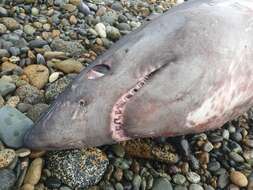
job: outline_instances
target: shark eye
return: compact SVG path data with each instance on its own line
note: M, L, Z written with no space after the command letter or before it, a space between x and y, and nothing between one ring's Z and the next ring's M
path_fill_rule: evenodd
M88 71L87 76L88 79L96 79L101 77L105 75L110 71L110 67L108 65L104 64L99 64L101 65L96 65L92 68L90 69L92 70Z

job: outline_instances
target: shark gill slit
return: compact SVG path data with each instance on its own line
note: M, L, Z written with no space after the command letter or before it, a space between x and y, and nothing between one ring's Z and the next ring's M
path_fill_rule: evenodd
M111 112L111 118L110 127L112 139L116 141L117 142L121 141L130 140L131 138L125 133L124 126L124 113L126 108L126 104L130 101L133 96L136 95L143 86L154 77L154 75L158 73L160 71L166 66L167 66L173 62L168 62L170 63L165 63L157 67L153 67L150 72L149 72L139 79L137 83L131 88L124 93L124 94L120 96L114 105Z

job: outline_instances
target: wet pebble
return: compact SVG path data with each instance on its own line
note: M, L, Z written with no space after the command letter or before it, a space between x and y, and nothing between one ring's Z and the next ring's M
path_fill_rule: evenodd
M232 171L230 174L230 178L231 182L240 187L246 187L248 184L248 180L247 178L242 172L238 171Z

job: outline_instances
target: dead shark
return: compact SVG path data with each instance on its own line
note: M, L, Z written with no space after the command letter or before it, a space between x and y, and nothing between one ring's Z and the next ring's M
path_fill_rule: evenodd
M110 49L101 56L93 63L82 71L74 81L63 93L59 95L46 114L38 120L35 126L25 136L25 144L32 149L63 149L87 147L104 145L136 138L164 136L168 137L201 132L220 127L226 122L240 115L253 106L253 0L194 0L182 4L171 9L161 16L154 19L120 40Z

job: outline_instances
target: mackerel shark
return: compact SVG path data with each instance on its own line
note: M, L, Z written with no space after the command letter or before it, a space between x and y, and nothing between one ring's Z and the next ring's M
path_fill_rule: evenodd
M35 127L28 131L24 139L26 146L35 149L66 149L98 146L138 138L164 136L168 137L201 132L221 127L224 123L235 118L253 106L253 0L192 0L172 8L161 16L155 18L130 34L124 37L89 66L83 70L68 88L61 94L57 98L46 113L36 122Z

